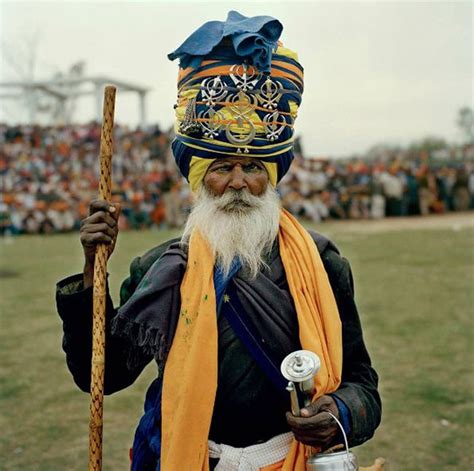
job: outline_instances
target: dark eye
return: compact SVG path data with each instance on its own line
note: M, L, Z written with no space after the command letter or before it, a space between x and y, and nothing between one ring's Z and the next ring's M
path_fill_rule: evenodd
M232 170L232 166L230 165L223 165L216 167L213 171L221 173L226 173Z
M250 163L246 165L243 168L245 172L257 172L261 170L261 167L258 165L254 163Z

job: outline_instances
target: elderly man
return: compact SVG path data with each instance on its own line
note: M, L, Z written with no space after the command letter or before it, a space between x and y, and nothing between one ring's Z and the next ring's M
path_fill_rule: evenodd
M145 412L135 434L132 465L133 470L280 469L301 471L305 470L305 444L325 450L341 441L337 425L327 411L339 418L353 446L370 439L379 423L381 408L376 376L366 349L355 304L350 266L331 242L319 234L307 232L281 205L275 186L288 169L292 159L293 127L303 88L303 71L295 53L277 43L283 26L271 17L247 18L232 11L225 22L208 22L196 31L169 58L180 58L176 135L172 148L177 163L197 197L181 238L164 243L131 262L130 277L122 284L120 308L114 309L108 296L105 383L105 392L109 394L131 385L152 358L158 363L158 376L146 393ZM112 254L117 236L118 206L95 200L80 230L85 256L84 272L59 282L57 290L58 310L64 324L64 346L68 365L79 388L88 391L90 378L92 276L96 243L108 243ZM286 354L304 348L318 354L323 365L315 378L316 392L312 403L297 417L289 413L289 398L277 370Z

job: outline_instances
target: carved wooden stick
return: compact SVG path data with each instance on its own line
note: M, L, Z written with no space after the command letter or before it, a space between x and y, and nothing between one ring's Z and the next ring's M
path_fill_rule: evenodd
M98 471L102 470L102 441L103 419L104 374L105 366L105 322L106 300L106 281L108 250L107 244L98 244L95 255L93 285L93 328L92 349L90 415L89 440L89 471ZM99 199L111 201L111 175L113 144L113 129L116 87L112 86L106 86L104 93L103 120L101 133L100 152L100 170Z

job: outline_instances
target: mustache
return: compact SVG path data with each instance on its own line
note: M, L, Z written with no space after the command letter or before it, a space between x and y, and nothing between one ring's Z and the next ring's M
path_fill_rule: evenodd
M248 189L237 190L231 189L220 196L214 197L215 202L218 209L225 212L244 212L261 207L262 203L261 197L252 195Z

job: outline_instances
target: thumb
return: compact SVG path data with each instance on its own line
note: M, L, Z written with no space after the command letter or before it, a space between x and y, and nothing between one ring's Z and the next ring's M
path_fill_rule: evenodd
M328 409L332 402L333 401L331 397L324 395L319 398L315 401L301 409L300 414L303 417L311 417L323 411Z
M112 203L112 206L114 209L113 213L112 211L112 215L117 221L119 217L121 212L121 204L119 203Z

